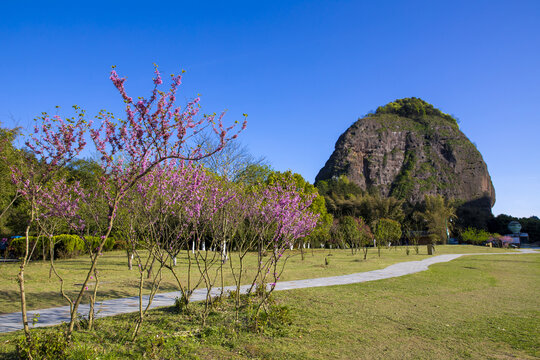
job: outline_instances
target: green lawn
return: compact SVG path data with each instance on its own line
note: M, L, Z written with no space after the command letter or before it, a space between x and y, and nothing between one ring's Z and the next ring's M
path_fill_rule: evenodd
M379 259L376 249L369 249L367 261L362 260L362 252L352 256L350 250L307 250L303 262L298 249L287 253L290 257L280 280L294 280L339 275L380 269L397 262L419 260L428 257L426 246L421 246L419 255L414 255L414 250L410 247L411 255L407 256L404 248L384 249ZM100 282L98 296L100 300L133 296L138 294L138 270L127 270L127 258L124 251L107 252L99 261ZM49 262L34 261L27 268L25 277L28 307L29 310L66 305L59 291L59 282L56 277L49 278ZM17 263L0 263L0 314L19 311L19 289L16 275L19 269ZM65 279L65 289L68 294L73 295L81 288L77 285L84 280L89 264L88 258L81 257L74 259L60 260L56 261L56 267ZM491 252L508 252L509 250L464 245L458 246L436 246L436 254ZM167 269L163 271L164 276L160 288L161 293L178 290L174 277ZM183 252L183 256L178 258L177 272L185 283L187 270L187 254ZM249 274L254 274L256 257L253 253L248 255L246 262ZM233 284L228 264L225 268L225 285ZM328 255L329 265L325 266L325 259ZM236 261L235 254L232 254L233 261ZM247 277L244 283L248 282L251 278Z
M402 277L358 284L286 291L274 293L276 301L290 310L292 324L276 326L260 333L234 328L229 312L217 312L211 315L206 327L202 329L197 320L197 312L201 306L196 304L189 315L179 315L170 308L157 309L150 313L139 337L135 342L126 341L135 316L131 314L97 320L97 331L76 331L71 358L108 359L126 358L187 359L469 359L534 359L540 356L540 254L470 256L431 266L428 271ZM0 335L0 352L4 351L3 359L13 356L15 339L20 333ZM40 329L36 333L50 332L54 329Z

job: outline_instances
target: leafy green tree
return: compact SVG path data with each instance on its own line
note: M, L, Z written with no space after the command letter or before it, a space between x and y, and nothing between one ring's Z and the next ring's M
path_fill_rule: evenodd
M400 223L404 220L404 214L403 207L404 201L393 197L382 197L379 195L366 195L363 200L363 203L361 209L360 214L369 224L375 224L380 219L390 219Z
M419 217L421 218L429 233L433 243L446 243L447 241L454 222L456 218L455 209L449 202L440 195L431 196L426 194L423 205L423 211L419 213Z
M268 165L264 164L248 164L235 178L236 183L242 183L246 185L254 186L259 184L263 184L267 182L269 177L273 172L272 168Z
M341 175L339 177L317 182L316 186L319 190L319 192L326 200L328 211L337 217L347 216L362 217L369 224L375 224L376 221L382 218L388 218L400 222L404 219L404 210L403 212L404 201L393 197L382 197L377 192L369 193L363 190L356 184L352 182L345 176Z
M355 218L351 216L346 216L341 218L339 224L339 233L343 242L349 246L353 255L357 250L359 246L360 234L359 224Z
M359 231L359 245L362 247L364 255L362 259L366 260L369 247L372 243L373 237L373 235L369 226L365 223L364 219L360 217L357 220Z
M382 247L392 242L398 241L402 234L401 225L396 221L389 219L381 218L383 219L378 220L375 227L375 233L376 243L378 250L378 254L380 258L380 252Z
M16 149L13 145L13 142L19 133L19 129L7 129L0 127L0 233L11 233L12 230L8 223L10 215L12 215L18 204L19 196L11 180L9 167L15 165L21 161L21 151Z
M490 220L488 224L488 229L490 232L494 232L502 234L508 233L509 232L508 228L508 224L513 221L521 221L517 218L506 214L499 214L499 215L491 219Z
M522 225L523 227L522 231L528 233L529 237L529 241L532 243L540 241L540 219L536 216L530 216L532 217L524 218L520 218L519 221Z
M362 197L365 192L357 185L349 180L345 175L341 175L341 176L327 180L317 182L316 185L320 194L324 197L327 205L328 211L336 217L340 217L346 215L357 216L361 207Z
M67 168L67 172L66 176L70 178L70 180L79 181L84 188L89 189L95 189L99 181L100 176L103 174L103 170L98 162L92 159L77 159L69 164Z

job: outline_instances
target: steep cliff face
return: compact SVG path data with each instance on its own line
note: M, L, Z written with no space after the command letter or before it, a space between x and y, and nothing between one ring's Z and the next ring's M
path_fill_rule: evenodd
M411 98L398 100L378 109L376 113L360 119L342 134L336 144L334 152L316 177L316 181L326 180L336 176L345 175L365 190L375 189L383 196L393 196L413 202L422 201L425 194L440 194L450 199L458 199L484 209L491 214L491 208L495 202L495 191L485 163L480 153L461 131L453 118L420 99Z

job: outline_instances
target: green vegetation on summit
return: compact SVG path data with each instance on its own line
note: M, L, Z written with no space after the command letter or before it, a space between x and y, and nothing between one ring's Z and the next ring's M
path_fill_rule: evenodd
M444 113L430 104L419 98L414 97L410 98L398 99L383 106L378 107L375 114L377 115L386 114L395 114L404 117L414 119L420 118L421 119L426 116L436 116L457 124L457 121L450 115Z

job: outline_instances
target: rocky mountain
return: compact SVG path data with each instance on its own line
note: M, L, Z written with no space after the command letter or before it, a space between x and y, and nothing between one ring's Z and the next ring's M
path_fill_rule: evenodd
M495 202L495 191L485 162L473 143L461 132L455 119L422 100L417 98L400 99L378 108L376 112L358 120L340 136L336 143L334 152L316 177L316 182L343 175L363 189L378 192L384 196L393 196L415 203L423 200L425 194L440 194L450 199L461 200L463 204L459 210L462 216L483 218L491 216L491 208Z

